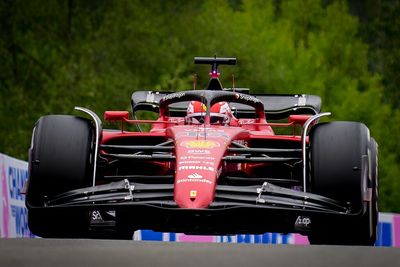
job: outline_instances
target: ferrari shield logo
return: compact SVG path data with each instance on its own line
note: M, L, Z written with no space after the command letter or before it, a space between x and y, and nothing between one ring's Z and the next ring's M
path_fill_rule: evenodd
M190 193L190 198L196 198L197 196L197 191L195 190L191 190Z

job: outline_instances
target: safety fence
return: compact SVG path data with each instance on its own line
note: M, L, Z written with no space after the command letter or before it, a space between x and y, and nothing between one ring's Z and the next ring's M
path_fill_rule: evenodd
M27 211L25 207L25 197L21 192L24 184L28 176L28 166L27 162L16 159L0 153L0 237L10 238L17 237L36 237L30 233L27 223ZM247 235L219 236L194 236L177 233L165 233L155 232L148 230L140 230L135 232L133 239L138 240L166 241L173 242L213 242L236 243L251 243L274 244L308 244L307 237L297 234L266 233L261 235ZM377 246L391 246L400 247L400 214L384 213L380 213L379 218Z

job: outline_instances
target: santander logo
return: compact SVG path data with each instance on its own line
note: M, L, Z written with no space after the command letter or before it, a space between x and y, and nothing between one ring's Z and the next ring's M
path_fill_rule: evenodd
M204 177L202 176L201 175L197 173L194 173L190 175L189 174L188 178L193 179L200 179Z

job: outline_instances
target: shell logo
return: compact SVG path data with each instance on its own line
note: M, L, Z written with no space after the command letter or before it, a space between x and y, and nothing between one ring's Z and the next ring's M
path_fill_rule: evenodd
M181 146L183 146L190 149L211 149L215 147L219 147L220 145L219 143L214 141L208 140L191 140L189 141L185 141L181 143Z

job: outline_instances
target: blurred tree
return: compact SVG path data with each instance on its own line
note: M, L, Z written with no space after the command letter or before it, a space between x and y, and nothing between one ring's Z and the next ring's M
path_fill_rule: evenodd
M399 110L400 106L400 76L399 71L400 67L400 0L368 0L364 1L358 0L356 1L348 1L351 13L357 16L360 20L360 36L370 45L369 54L369 69L382 75L382 83L384 86L384 93L383 97L384 101L389 103Z

